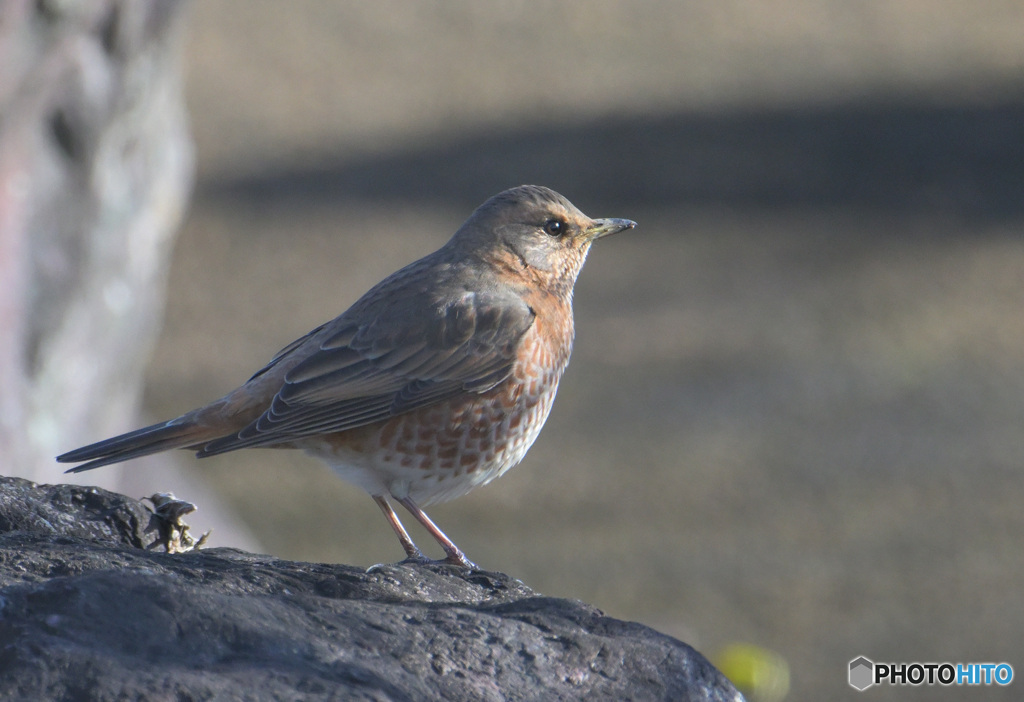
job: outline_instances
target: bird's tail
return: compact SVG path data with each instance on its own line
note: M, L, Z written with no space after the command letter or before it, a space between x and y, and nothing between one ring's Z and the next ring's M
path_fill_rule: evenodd
M66 473L76 473L152 454L174 449L191 447L202 444L214 437L209 430L205 430L194 421L180 418L156 424L108 439L68 452L57 457L57 461L63 463L74 463L87 462L69 469Z

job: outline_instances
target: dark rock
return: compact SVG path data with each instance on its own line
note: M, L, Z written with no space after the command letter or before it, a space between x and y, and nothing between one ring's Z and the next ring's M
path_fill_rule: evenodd
M30 534L38 536L65 537L94 540L137 548L150 548L160 536L152 519L154 513L141 502L97 488L68 485L39 485L24 479L0 477L0 539L17 538L17 534Z
M693 648L642 625L616 620L581 602L540 596L508 575L437 565L387 565L365 570L349 566L291 562L229 549L214 549L170 555L152 549L157 535L144 504L95 488L37 485L21 480L0 477L0 699L169 700L247 699L428 700L731 700L742 699L727 680Z

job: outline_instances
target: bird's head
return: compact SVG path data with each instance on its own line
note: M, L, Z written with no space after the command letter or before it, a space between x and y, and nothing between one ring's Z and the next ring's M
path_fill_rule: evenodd
M543 186L524 185L501 192L483 203L458 230L450 243L461 248L464 252L490 260L504 260L532 275L572 286L582 267L590 247L595 240L636 226L635 222L624 219L591 219L560 194Z

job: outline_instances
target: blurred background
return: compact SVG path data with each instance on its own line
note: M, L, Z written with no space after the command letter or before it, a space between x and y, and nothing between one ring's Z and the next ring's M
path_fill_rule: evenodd
M293 2L205 0L190 5L183 27L184 87L195 152L195 186L170 264L164 324L145 376L144 415L115 430L177 415L236 387L288 342L338 314L381 277L440 246L480 202L506 187L531 182L556 188L589 215L634 218L640 228L596 245L575 291L577 346L547 427L521 466L469 496L429 513L481 567L510 573L543 594L577 598L682 639L710 656L734 641L763 647L789 662L792 699L855 698L846 681L848 662L861 654L877 661L1008 662L1024 675L1024 482L1024 40L1024 5L1012 1L710 1ZM223 507L200 503L201 512L235 513L245 530L214 532L211 545L245 545L285 558L366 565L401 559L402 551L372 501L312 460L292 452L250 451L197 462L182 454L175 468L212 486ZM963 689L882 687L873 699L960 699ZM156 471L135 474L146 494L168 488ZM977 693L988 699L1009 699L1019 684Z

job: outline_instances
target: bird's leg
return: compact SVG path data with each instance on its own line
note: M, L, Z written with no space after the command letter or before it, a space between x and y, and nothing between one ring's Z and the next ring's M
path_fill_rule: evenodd
M471 569L480 569L475 564L468 560L464 554L436 525L409 497L394 498L411 513L436 540L441 546L446 554L445 562Z
M393 509L385 498L379 495L372 495L373 499L378 505L394 531L407 555L408 560L419 561L428 561L427 557L421 552L412 540Z

